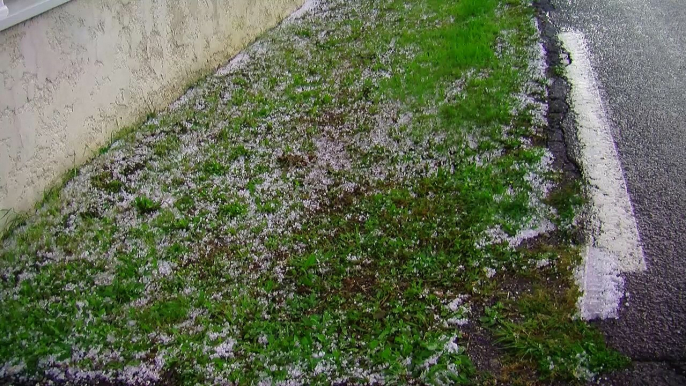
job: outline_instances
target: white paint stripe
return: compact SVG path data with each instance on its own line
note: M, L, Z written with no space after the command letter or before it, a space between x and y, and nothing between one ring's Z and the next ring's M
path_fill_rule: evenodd
M589 186L592 205L590 245L587 250L580 284L584 293L580 303L583 318L597 318L616 317L616 310L620 300L623 281L618 274L622 272L635 272L645 270L645 261L637 226L618 155L612 136L590 60L589 52L583 34L574 31L560 33L560 39L570 55L571 62L567 69L567 75L572 84L571 99L577 122L577 133L581 148L581 165Z
M618 317L619 304L623 296L624 281L620 274L615 257L601 249L587 245L583 264L577 272L577 281L583 292L578 302L578 306L581 317L586 320L614 318Z

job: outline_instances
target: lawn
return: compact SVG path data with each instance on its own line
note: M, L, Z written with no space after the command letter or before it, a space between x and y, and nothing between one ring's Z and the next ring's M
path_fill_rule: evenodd
M602 336L575 316L577 292L572 273L579 260L577 212L584 203L581 186L552 168L552 154L545 148L546 64L531 4L521 0L329 0L316 3L312 12L290 19L261 37L225 67L194 84L183 98L138 126L121 131L91 162L67 174L64 184L50 191L32 214L21 217L4 237L0 251L0 380L17 383L118 384L456 384L585 382L596 374L626 365L626 358L606 348Z

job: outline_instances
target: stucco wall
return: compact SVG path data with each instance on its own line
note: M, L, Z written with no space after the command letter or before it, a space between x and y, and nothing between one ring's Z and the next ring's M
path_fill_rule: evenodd
M301 0L74 0L25 22L0 32L0 209L26 210L69 168L84 161L118 129L134 123L153 109L160 109L182 94L187 84L203 73L222 64L262 32L272 27L305 1Z

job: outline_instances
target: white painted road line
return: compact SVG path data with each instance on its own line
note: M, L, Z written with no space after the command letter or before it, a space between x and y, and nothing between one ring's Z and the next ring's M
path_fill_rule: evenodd
M583 292L578 302L578 307L582 318L587 320L598 319L617 318L619 305L624 293L624 281L620 274L615 257L601 249L588 245L585 252L583 265L577 273L577 281Z
M572 61L567 68L567 76L572 85L571 100L577 123L577 133L581 150L581 167L588 184L592 206L590 244L584 257L584 263L579 272L579 283L583 294L580 300L581 316L587 319L617 317L617 311L623 290L623 281L619 274L626 272L636 272L645 270L646 266L635 217L615 145L612 136L590 60L589 52L583 34L575 31L562 32L559 36Z

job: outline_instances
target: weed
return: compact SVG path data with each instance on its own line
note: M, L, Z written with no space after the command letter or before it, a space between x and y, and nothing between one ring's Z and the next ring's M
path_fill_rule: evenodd
M162 206L158 203L145 196L139 196L134 200L133 205L136 209L138 213L143 215L155 212Z
M232 203L226 204L220 207L220 214L228 217L233 218L238 217L247 213L247 208L245 205L238 202L234 202Z
M201 166L201 171L207 175L222 175L226 169L224 165L218 161L214 160L206 160Z
M112 172L107 171L98 174L91 177L91 184L98 189L106 191L110 193L118 193L122 191L124 187L124 183L119 180L114 178Z
M553 67L553 74L557 77L564 77L566 72L564 66L559 64Z
M579 211L585 204L586 202L583 195L581 182L575 181L562 181L556 189L551 192L545 201L557 210L561 224L562 225L567 225L571 224Z
M156 156L161 157L168 155L172 152L178 150L180 146L180 142L178 138L173 136L167 136L161 141L155 143L153 151Z

